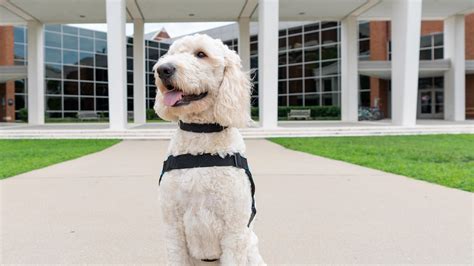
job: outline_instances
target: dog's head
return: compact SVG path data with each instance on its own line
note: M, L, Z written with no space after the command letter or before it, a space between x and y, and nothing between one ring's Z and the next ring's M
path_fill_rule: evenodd
M251 85L248 75L241 70L241 61L236 52L231 50L219 40L213 39L207 35L197 34L192 36L186 36L174 42L166 55L159 59L154 68L155 81L158 89L154 108L158 115L163 119L171 121L182 120L186 122L205 123L217 123L223 126L245 127L250 120L250 97Z

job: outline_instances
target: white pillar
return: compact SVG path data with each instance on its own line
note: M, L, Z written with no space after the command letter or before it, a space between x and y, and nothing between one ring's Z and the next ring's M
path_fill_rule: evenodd
M342 20L341 27L341 120L347 122L358 122L358 100L359 96L358 83L358 22L356 16L350 16Z
M142 124L146 123L146 98L145 75L145 52L144 29L144 21L141 19L134 19L134 30L133 53L134 71L133 75L134 83L133 94L134 100L134 123Z
M465 92L465 23L465 19L464 15L455 15L446 19L444 23L444 57L451 60L451 68L445 73L444 90L444 116L446 120L459 121L465 121L465 103L466 99Z
M259 22L258 49L258 70L259 82L258 80L259 94L259 119L263 128L276 128L278 121L278 49L278 40L279 4L278 0L259 0L258 11Z
M238 52L242 62L242 69L247 72L250 71L250 19L245 17L241 17L238 22L239 28L238 50Z
M421 24L422 0L392 0L392 19L391 23L392 45L392 77L391 81L392 87L392 123L401 126L416 126L418 86L419 56Z
M28 21L27 28L28 26L28 64L27 68L28 76L28 124L44 124L45 106L44 94L45 90L44 69L44 25L35 21Z
M126 26L125 0L106 0L107 35L108 55L109 104L109 118L110 128L116 130L122 130L126 128L127 124L127 94L126 85L127 81L126 76L126 45L125 24Z

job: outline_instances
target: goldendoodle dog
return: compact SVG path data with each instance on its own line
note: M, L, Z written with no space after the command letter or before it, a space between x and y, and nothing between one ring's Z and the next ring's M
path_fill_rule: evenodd
M206 35L197 34L179 39L172 44L167 54L160 59L154 68L157 91L155 110L160 117L169 121L178 121L180 127L171 140L160 181L160 199L165 227L168 262L172 265L198 265L202 264L243 265L264 265L257 246L258 239L252 229L255 210L254 194L255 188L245 157L245 145L242 137L237 128L246 126L251 121L249 112L251 84L248 75L242 71L240 57L221 42Z

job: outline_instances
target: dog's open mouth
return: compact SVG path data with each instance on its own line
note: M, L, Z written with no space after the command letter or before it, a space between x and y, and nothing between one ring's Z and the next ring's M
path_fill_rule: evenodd
M207 96L207 92L206 92L199 94L191 94L185 95L184 92L174 87L169 88L167 89L172 89L164 93L164 103L166 106L175 107L186 105L190 104L191 102L199 100Z

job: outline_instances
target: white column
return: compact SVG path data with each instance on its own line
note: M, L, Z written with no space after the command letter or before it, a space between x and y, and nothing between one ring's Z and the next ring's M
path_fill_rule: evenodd
M44 68L44 25L35 21L28 21L27 28L28 26L28 64L27 68L28 80L28 124L44 124L45 103L44 96L45 89Z
M241 17L238 22L239 28L238 50L239 55L242 61L242 69L247 72L250 71L250 19L245 17Z
M278 106L278 40L279 4L278 0L259 0L258 11L259 22L258 47L258 72L259 79L258 83L259 97L259 119L263 128L277 128L278 116L277 110Z
M142 124L146 123L146 98L145 75L145 52L144 29L144 21L141 19L134 19L134 30L133 53L134 71L133 75L134 83L133 93L134 101L134 123Z
M455 15L446 19L444 23L444 57L451 60L451 68L445 73L444 90L444 116L446 120L457 121L465 121L465 103L466 99L465 92L465 23L465 19L464 15Z
M110 128L116 130L122 130L126 128L127 124L127 94L126 85L127 81L126 76L126 45L125 24L126 26L125 0L106 0L107 34L108 56L109 103L109 116Z
M391 23L392 45L392 77L391 81L392 89L392 123L401 126L416 126L418 86L419 56L420 42L421 22L422 0L392 0L392 19Z
M358 80L358 24L356 16L350 16L342 20L341 27L341 120L347 122L358 122L358 97L359 99Z

